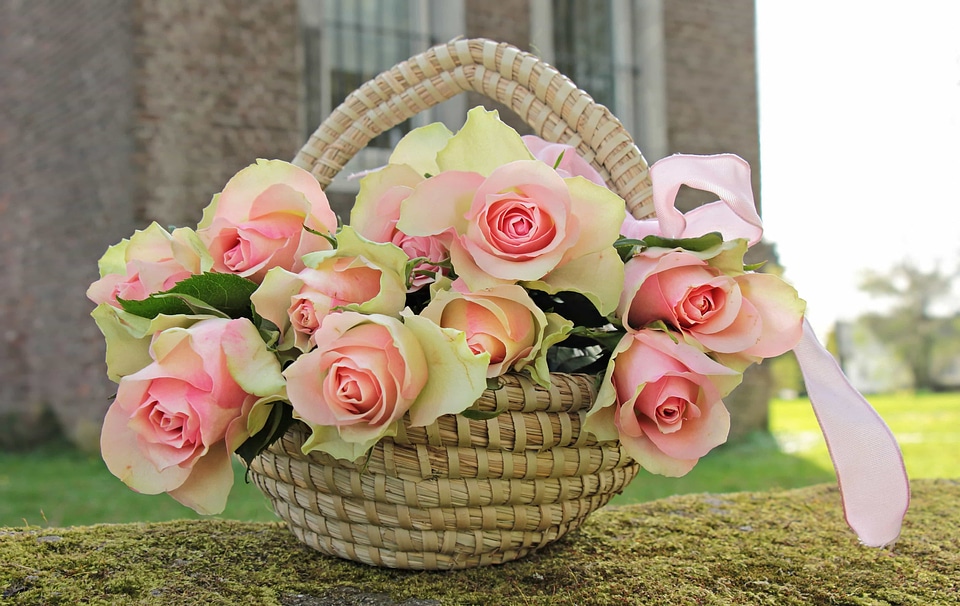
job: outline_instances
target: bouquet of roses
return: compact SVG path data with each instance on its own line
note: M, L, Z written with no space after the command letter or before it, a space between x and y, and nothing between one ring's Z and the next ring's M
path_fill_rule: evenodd
M120 385L102 427L101 450L110 471L139 493L166 493L200 513L221 512L233 481L231 454L249 461L298 421L311 430L303 451L321 451L340 459L359 460L382 438L396 435L399 423L426 426L443 414L485 418L473 403L505 373L527 373L535 382L549 387L551 371L596 373L599 389L583 428L602 440L620 440L628 454L653 473L679 476L726 438L730 420L722 399L737 386L747 365L795 348L800 338L804 304L787 283L744 264L744 253L760 236L745 163L732 155L698 159L707 172L718 166L730 185L716 188L722 200L682 216L671 208L683 176L670 176L670 159L664 160L664 183L676 182L667 207L658 208L658 220L638 221L626 215L625 204L571 147L520 136L491 112L476 108L456 135L438 123L414 130L399 143L386 166L363 177L349 224L340 226L320 186L309 173L286 162L261 160L235 175L207 207L197 228L164 229L156 223L109 248L99 263L100 277L87 294L98 305L92 314L106 339L108 375Z

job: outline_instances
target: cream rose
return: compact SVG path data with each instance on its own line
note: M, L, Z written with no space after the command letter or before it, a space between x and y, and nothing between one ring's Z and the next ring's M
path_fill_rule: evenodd
M622 262L613 247L625 214L625 203L615 194L580 177L564 179L552 167L533 159L517 133L498 120L495 113L472 109L462 130L452 137L436 157L441 172L417 184L402 203L397 229L410 236L436 236L449 246L454 270L473 292L510 282L552 293L572 289L585 295L604 315L614 309L622 284Z
M150 347L151 363L137 372L121 378L116 397L106 414L101 435L101 453L109 470L134 490L148 494L168 493L176 500L200 513L213 514L223 511L233 480L231 453L251 435L247 423L247 415L260 398L275 395L282 390L283 383L278 360L269 352L252 323L244 319L208 318L185 328L172 328L156 333Z
M407 257L397 246L372 242L360 237L350 226L344 226L337 236L337 249L304 255L304 264L308 266L295 275L281 268L271 269L251 298L254 307L261 316L275 324L281 330L280 351L295 347L303 351L311 349L315 343L314 335L327 315L338 309L397 316L404 307L406 298L405 269Z
M464 331L469 348L476 353L488 353L490 357L487 378L493 378L511 370L519 371L543 358L542 367L546 370L545 356L547 347L561 338L555 329L563 320L548 324L548 316L540 310L522 287L514 285L503 285L479 292L468 292L461 283L454 283L454 289L438 291L420 315L443 327Z
M236 274L259 283L270 268L278 266L296 272L303 267L300 259L305 253L332 248L325 238L305 230L304 226L316 232L331 234L336 230L337 220L320 185L310 173L289 163L273 160L260 160L236 174L205 210L197 232L210 251L215 271Z
M427 425L443 414L454 414L468 408L484 390L489 355L473 355L462 332L442 328L422 317L405 314L403 321L385 315L339 312L327 316L315 335L316 349L297 358L283 373L287 381L287 394L296 416L310 425L313 433L303 450L319 449L339 458L356 460L385 435L394 435L397 423L408 411L413 425Z
M137 230L132 237L108 248L98 264L101 278L89 286L86 296L96 304L107 303L115 307L121 307L116 299L133 300L144 300L151 294L168 290L182 280L209 270L212 265L212 259L195 232L187 228L179 228L170 233L154 222L144 230Z

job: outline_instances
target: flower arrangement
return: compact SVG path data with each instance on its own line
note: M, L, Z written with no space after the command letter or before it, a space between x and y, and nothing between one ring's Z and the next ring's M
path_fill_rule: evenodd
M738 385L748 365L793 349L801 338L804 304L792 287L742 260L749 246L759 240L759 221L752 207L747 164L731 155L693 160L703 171L724 170L719 201L682 216L671 207L682 176L670 177L671 159L664 160L664 181L678 182L657 220L638 221L627 215L624 201L604 186L601 176L570 147L519 135L492 113L477 107L456 135L438 123L414 130L399 143L386 166L364 176L348 225L340 225L318 183L309 173L286 162L261 160L235 175L204 211L197 228L164 229L155 223L106 250L87 296L98 305L92 314L106 339L108 375L120 385L104 420L100 448L110 471L138 493L166 493L201 514L222 512L233 481L232 453L249 462L299 420L310 428L303 452L322 451L337 459L360 460L405 418L413 426L428 425L444 414L483 418L473 403L505 373L524 373L548 387L551 372L594 373L598 394L583 427L601 440L620 440L628 454L651 472L679 477L726 438L730 420L722 399Z

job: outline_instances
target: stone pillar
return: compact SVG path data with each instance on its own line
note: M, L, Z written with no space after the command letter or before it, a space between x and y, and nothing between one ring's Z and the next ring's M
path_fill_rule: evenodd
M750 163L755 200L760 211L760 165L754 0L697 0L686 2L658 2L662 7L662 75L664 89L667 155L675 153L710 154L727 152L739 155ZM743 384L724 400L733 417L729 441L734 442L754 431L767 431L769 427L769 401L772 395L772 381L768 365L752 366L745 374ZM715 195L682 188L677 205L685 210L716 199ZM772 246L762 243L750 250L749 263L768 261L769 268L776 266L776 256ZM652 162L660 158L647 157Z

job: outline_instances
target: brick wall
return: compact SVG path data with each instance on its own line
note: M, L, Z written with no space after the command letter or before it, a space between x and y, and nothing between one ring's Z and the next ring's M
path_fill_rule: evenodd
M88 0L84 2L8 0L0 3L0 247L4 265L0 304L6 323L0 338L0 447L34 442L44 430L43 410L54 412L68 436L88 448L96 445L100 421L115 387L105 378L103 339L89 315L92 306L83 293L96 276L96 261L106 248L154 219L164 225L195 225L202 209L235 171L261 157L291 158L301 142L297 9L295 1L189 0Z
M45 430L36 424L44 408L54 409L67 433L82 440L99 431L99 419L112 391L104 379L102 338L88 315L92 307L85 299L85 289L96 276L96 261L106 246L132 230L134 223L129 203L133 187L130 161L133 99L132 84L132 46L129 3L119 0L92 0L84 2L15 0L0 3L0 104L0 150L0 255L4 260L0 304L4 319L0 363L0 446L29 443Z
M140 0L136 3L137 109L135 137L137 145L136 162L140 175L137 202L144 218L165 224L194 225L200 218L200 211L235 172L259 158L292 158L304 138L299 121L300 90L299 37L296 0L275 0L251 2L240 0L167 0L163 2Z

